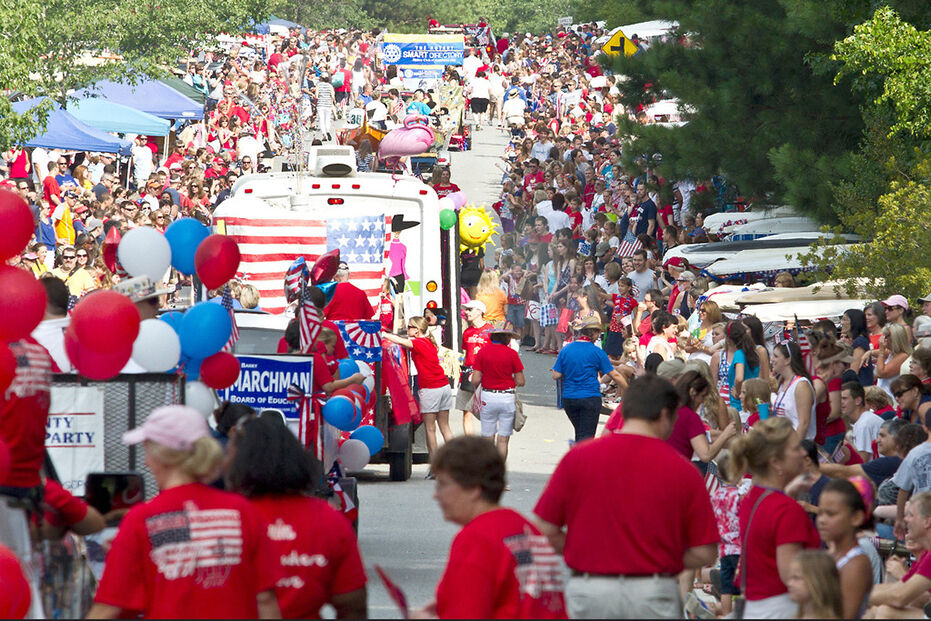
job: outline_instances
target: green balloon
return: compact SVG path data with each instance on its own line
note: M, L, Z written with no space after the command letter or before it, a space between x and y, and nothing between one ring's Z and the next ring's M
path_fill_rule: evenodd
M440 225L443 230L448 230L455 226L457 219L457 215L455 211L451 209L444 209L439 212Z

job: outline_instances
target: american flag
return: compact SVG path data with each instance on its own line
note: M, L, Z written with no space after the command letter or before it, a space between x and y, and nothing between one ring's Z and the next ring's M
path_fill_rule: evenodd
M230 316L232 327L230 338L226 345L223 347L223 351L227 352L231 352L234 346L240 337L240 334L236 320L235 313L233 309L233 300L229 283L227 284L224 289L221 299L221 305L226 308Z
M616 257L632 257L636 251L642 249L643 246L641 241L635 237L631 236L626 236L619 246Z
M360 321L356 322L336 321L341 336L351 357L355 360L360 360L366 362L372 362L381 360L381 321Z
M218 577L224 575L220 568L236 567L241 564L243 543L241 513L234 509L198 509L193 502L187 502L183 510L155 515L146 519L146 529L152 550L150 556L163 578L171 580L193 575L199 570L218 568L212 575Z
M305 354L311 353L313 345L319 335L322 328L322 319L319 311L308 296L305 292L297 312L299 321L299 333L301 352Z
M535 598L539 598L546 592L563 592L563 574L561 559L545 536L534 532L528 527L524 533L510 536L504 539L504 543L514 557L516 563L515 574L518 580L520 593Z
M327 251L340 248L341 259L347 263L351 272L350 279L353 284L365 291L373 307L378 306L390 243L390 216L376 216L354 215L324 219L295 215L287 218L264 218L232 217L224 219L228 236L238 243L241 251L241 270L247 280L259 290L263 309L275 313L283 313L288 305L281 283L295 259L303 255L310 264Z
M339 462L334 462L333 466L327 476L327 481L334 493L340 501L342 511L347 519L351 522L354 522L358 515L358 509L348 494L345 493L339 482L343 475Z

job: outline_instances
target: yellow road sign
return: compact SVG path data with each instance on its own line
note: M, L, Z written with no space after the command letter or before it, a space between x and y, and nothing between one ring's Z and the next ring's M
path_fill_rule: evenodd
M629 40L619 28L602 47L602 51L609 56L618 56L622 53L626 56L633 56L639 50L638 46Z

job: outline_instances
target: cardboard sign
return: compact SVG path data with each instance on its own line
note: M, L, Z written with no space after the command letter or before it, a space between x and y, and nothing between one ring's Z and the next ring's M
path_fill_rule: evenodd
M59 476L63 487L76 496L83 496L85 480L88 473L105 470L104 451L104 388L73 386L54 386L51 392L51 405L46 427L45 446Z

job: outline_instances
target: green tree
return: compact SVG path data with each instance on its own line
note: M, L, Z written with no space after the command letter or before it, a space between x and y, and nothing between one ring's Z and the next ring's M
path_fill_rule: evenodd
M660 97L675 97L690 109L689 124L672 130L654 126L632 126L631 165L636 154L662 153L663 159L656 172L671 177L723 174L746 195L768 204L790 203L809 215L826 222L836 222L833 185L857 175L855 151L866 127L860 109L865 97L851 88L851 78L838 74L839 63L831 58L835 42L851 33L854 25L867 18L872 4L866 0L734 0L724 3L713 0L653 0L644 3L644 9L654 16L677 20L689 43L672 42L652 45L647 52L617 60L613 65L618 72L633 76L623 90L623 102L630 107ZM907 9L920 18L923 10L916 6Z
M208 43L210 36L220 32L241 31L267 13L267 0L126 0L116 3L99 0L17 0L0 6L0 83L7 89L31 96L47 96L60 103L65 103L71 92L104 79L133 80L142 75L156 77L165 73L165 67L188 55L191 49ZM45 122L43 114L14 115L7 99L1 99L0 109L0 148L25 141L43 128Z
M856 156L858 177L837 184L837 215L842 227L862 235L868 242L842 251L836 247L826 249L820 259L814 251L806 257L825 276L865 279L865 289L878 299L899 292L911 300L926 293L931 280L931 255L928 251L928 241L931 237L931 127L928 60L931 56L931 32L916 29L887 7L882 7L870 20L855 28L853 34L837 43L834 58L841 63L838 78L851 76L855 90L865 96L864 116L867 126Z
M356 28L368 29L378 25L377 20L367 12L362 0L319 0L313 3L309 3L304 0L271 0L270 5L270 13L278 17L287 19L313 29Z

